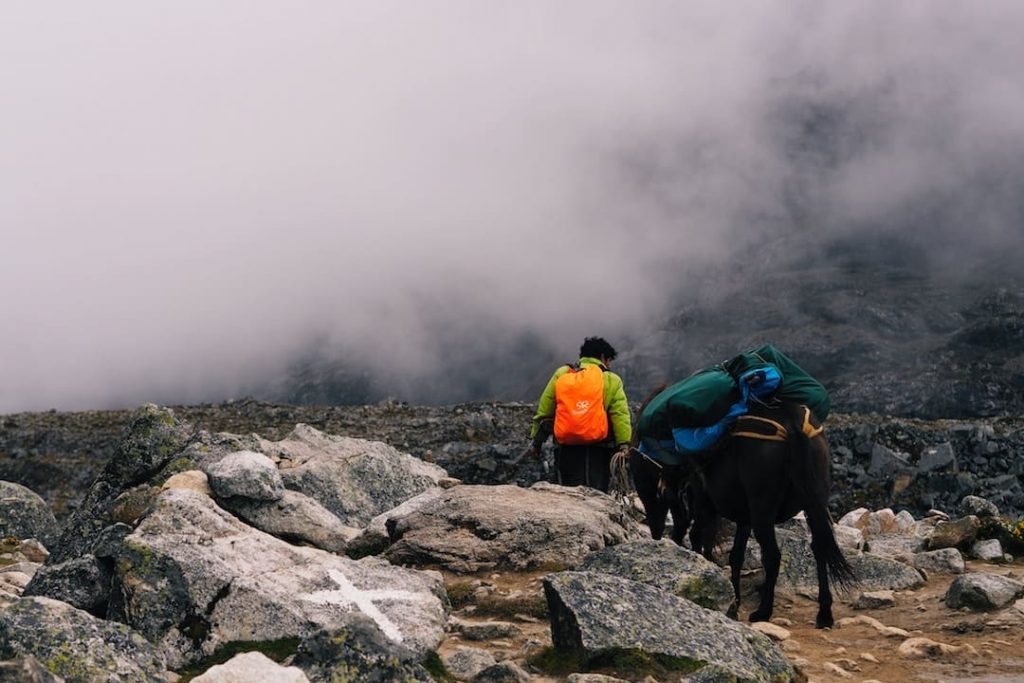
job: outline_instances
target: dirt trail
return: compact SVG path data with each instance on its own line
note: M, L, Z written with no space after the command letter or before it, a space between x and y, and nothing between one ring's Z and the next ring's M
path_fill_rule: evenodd
M1011 683L1024 681L1024 613L1012 608L990 613L951 611L943 602L953 575L932 575L921 590L896 592L893 607L857 611L852 606L856 591L847 596L837 595L834 610L837 626L823 631L813 627L817 606L812 597L781 592L777 597L773 622L790 632L781 644L788 658L807 676L809 683ZM544 572L484 575L477 577L446 575L446 582L464 595L453 617L467 622L508 621L519 627L516 635L478 642L452 633L439 650L443 656L462 646L489 650L499 660L511 658L522 664L525 657L551 645L549 624L537 611L543 600L541 585ZM955 652L912 657L900 654L899 646L910 638L924 638L960 649ZM1024 581L1024 561L1020 560L1011 565L996 565L968 561L968 571L994 573ZM867 621L840 624L844 618L853 618L868 616L885 626L905 630L906 636L886 636ZM751 580L743 583L746 594L740 613L744 619L757 604ZM564 676L531 673L531 682L554 683L565 680ZM464 596L471 582L480 582L474 596ZM673 677L662 677L658 681L669 682Z

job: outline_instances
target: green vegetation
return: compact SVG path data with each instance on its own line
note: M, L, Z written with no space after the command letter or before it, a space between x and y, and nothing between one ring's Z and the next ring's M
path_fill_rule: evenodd
M445 587L452 610L457 610L467 605L472 602L473 593L475 589L473 582L467 581L460 581L445 585Z
M1004 518L991 517L983 519L977 536L982 539L999 539L1004 551L1016 555L1024 554L1024 518L1014 521Z
M280 640L270 641L240 641L228 643L218 648L214 654L190 667L178 672L181 676L177 683L186 683L204 672L212 666L225 663L237 654L256 651L265 655L270 659L278 663L282 662L288 657L295 654L301 641L297 638L285 638Z
M448 671L439 655L435 652L430 652L421 664L424 668L437 683L456 683L457 679L451 675Z
M662 680L676 680L703 668L703 662L660 654L647 653L637 649L612 649L588 658L583 652L575 650L560 650L554 647L547 647L527 659L530 664L546 674L561 677L577 672L596 673L632 680L641 680L649 676Z

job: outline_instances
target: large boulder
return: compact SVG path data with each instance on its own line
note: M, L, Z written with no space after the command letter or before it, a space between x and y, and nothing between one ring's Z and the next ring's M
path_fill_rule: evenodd
M169 489L160 494L153 510L122 543L114 581L119 602L111 602L110 615L133 626L157 646L174 668L212 654L221 645L246 641L274 641L306 637L320 630L344 627L360 614L370 618L390 642L421 655L434 649L443 637L448 606L440 574L399 568L375 557L356 561L314 548L297 547L248 526L216 505L212 499L191 489Z
M456 572L471 572L487 569L525 570L536 568L566 569L576 567L589 552L612 545L645 537L646 533L610 496L586 487L564 487L543 482L530 487L461 485L447 490L410 513L390 517L387 522L391 544L383 555L396 564L420 566L437 566Z
M653 585L677 596L688 599L705 608L726 611L734 600L734 593L729 577L723 569L696 553L663 538L661 541L633 541L602 549L589 554L579 567L579 571L597 571Z
M395 507L448 477L447 473L441 468L399 451L385 443L325 434L306 424L299 424L285 439L277 442L261 441L260 450L276 460L285 486L315 499L348 526L363 527L374 517Z
M603 657L624 651L636 651L671 659L698 670L693 680L700 680L701 670L710 667L733 676L729 680L765 683L780 683L798 680L798 676L778 646L768 637L715 611L704 609L689 601L650 585L598 572L571 572L553 573L544 579L544 589L550 611L552 638L555 647L581 654L585 666Z
M955 609L963 607L982 611L1003 608L1024 594L1024 583L1000 575L983 573L970 573L956 577L945 595L945 602L948 607Z
M55 543L59 535L59 526L48 505L38 494L20 484L0 480L0 538L11 536L21 539L36 538L49 548Z
M171 409L146 404L134 412L115 453L93 483L80 506L64 526L62 535L47 560L48 564L56 564L94 551L94 544L105 529L117 523L135 524L155 498L160 486L173 474L192 469L201 469L202 465L226 454L253 445L252 440L230 435L211 435L195 431L187 423L179 422Z
M155 647L142 636L125 625L100 619L62 602L43 597L26 597L0 611L0 659L32 655L50 671L64 678L67 683L151 683L170 680L162 659Z

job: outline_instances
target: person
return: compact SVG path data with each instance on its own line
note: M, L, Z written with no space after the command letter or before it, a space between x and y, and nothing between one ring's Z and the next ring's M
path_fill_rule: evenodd
M586 338L580 348L578 362L573 365L564 365L556 369L541 395L531 426L531 452L539 457L540 448L550 435L555 439L555 461L559 484L567 486L588 486L605 492L609 490L611 460L616 451L628 451L632 437L631 416L621 377L609 369L617 354L616 350L604 339L596 336ZM578 443L576 439L562 438L568 443L559 443L556 411L559 405L556 387L567 385L559 379L568 373L581 371L589 367L597 367L601 370L603 415L606 419L606 434L590 442Z

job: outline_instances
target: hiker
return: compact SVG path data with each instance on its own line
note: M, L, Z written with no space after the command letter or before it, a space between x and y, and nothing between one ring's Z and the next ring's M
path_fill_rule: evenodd
M555 462L558 473L558 483L567 486L589 486L604 492L609 490L611 460L616 450L627 451L632 438L631 417L621 378L609 369L617 354L616 350L602 337L587 337L580 348L578 361L571 365L563 365L556 370L541 395L531 429L531 452L538 457L542 444L552 435L555 442Z

